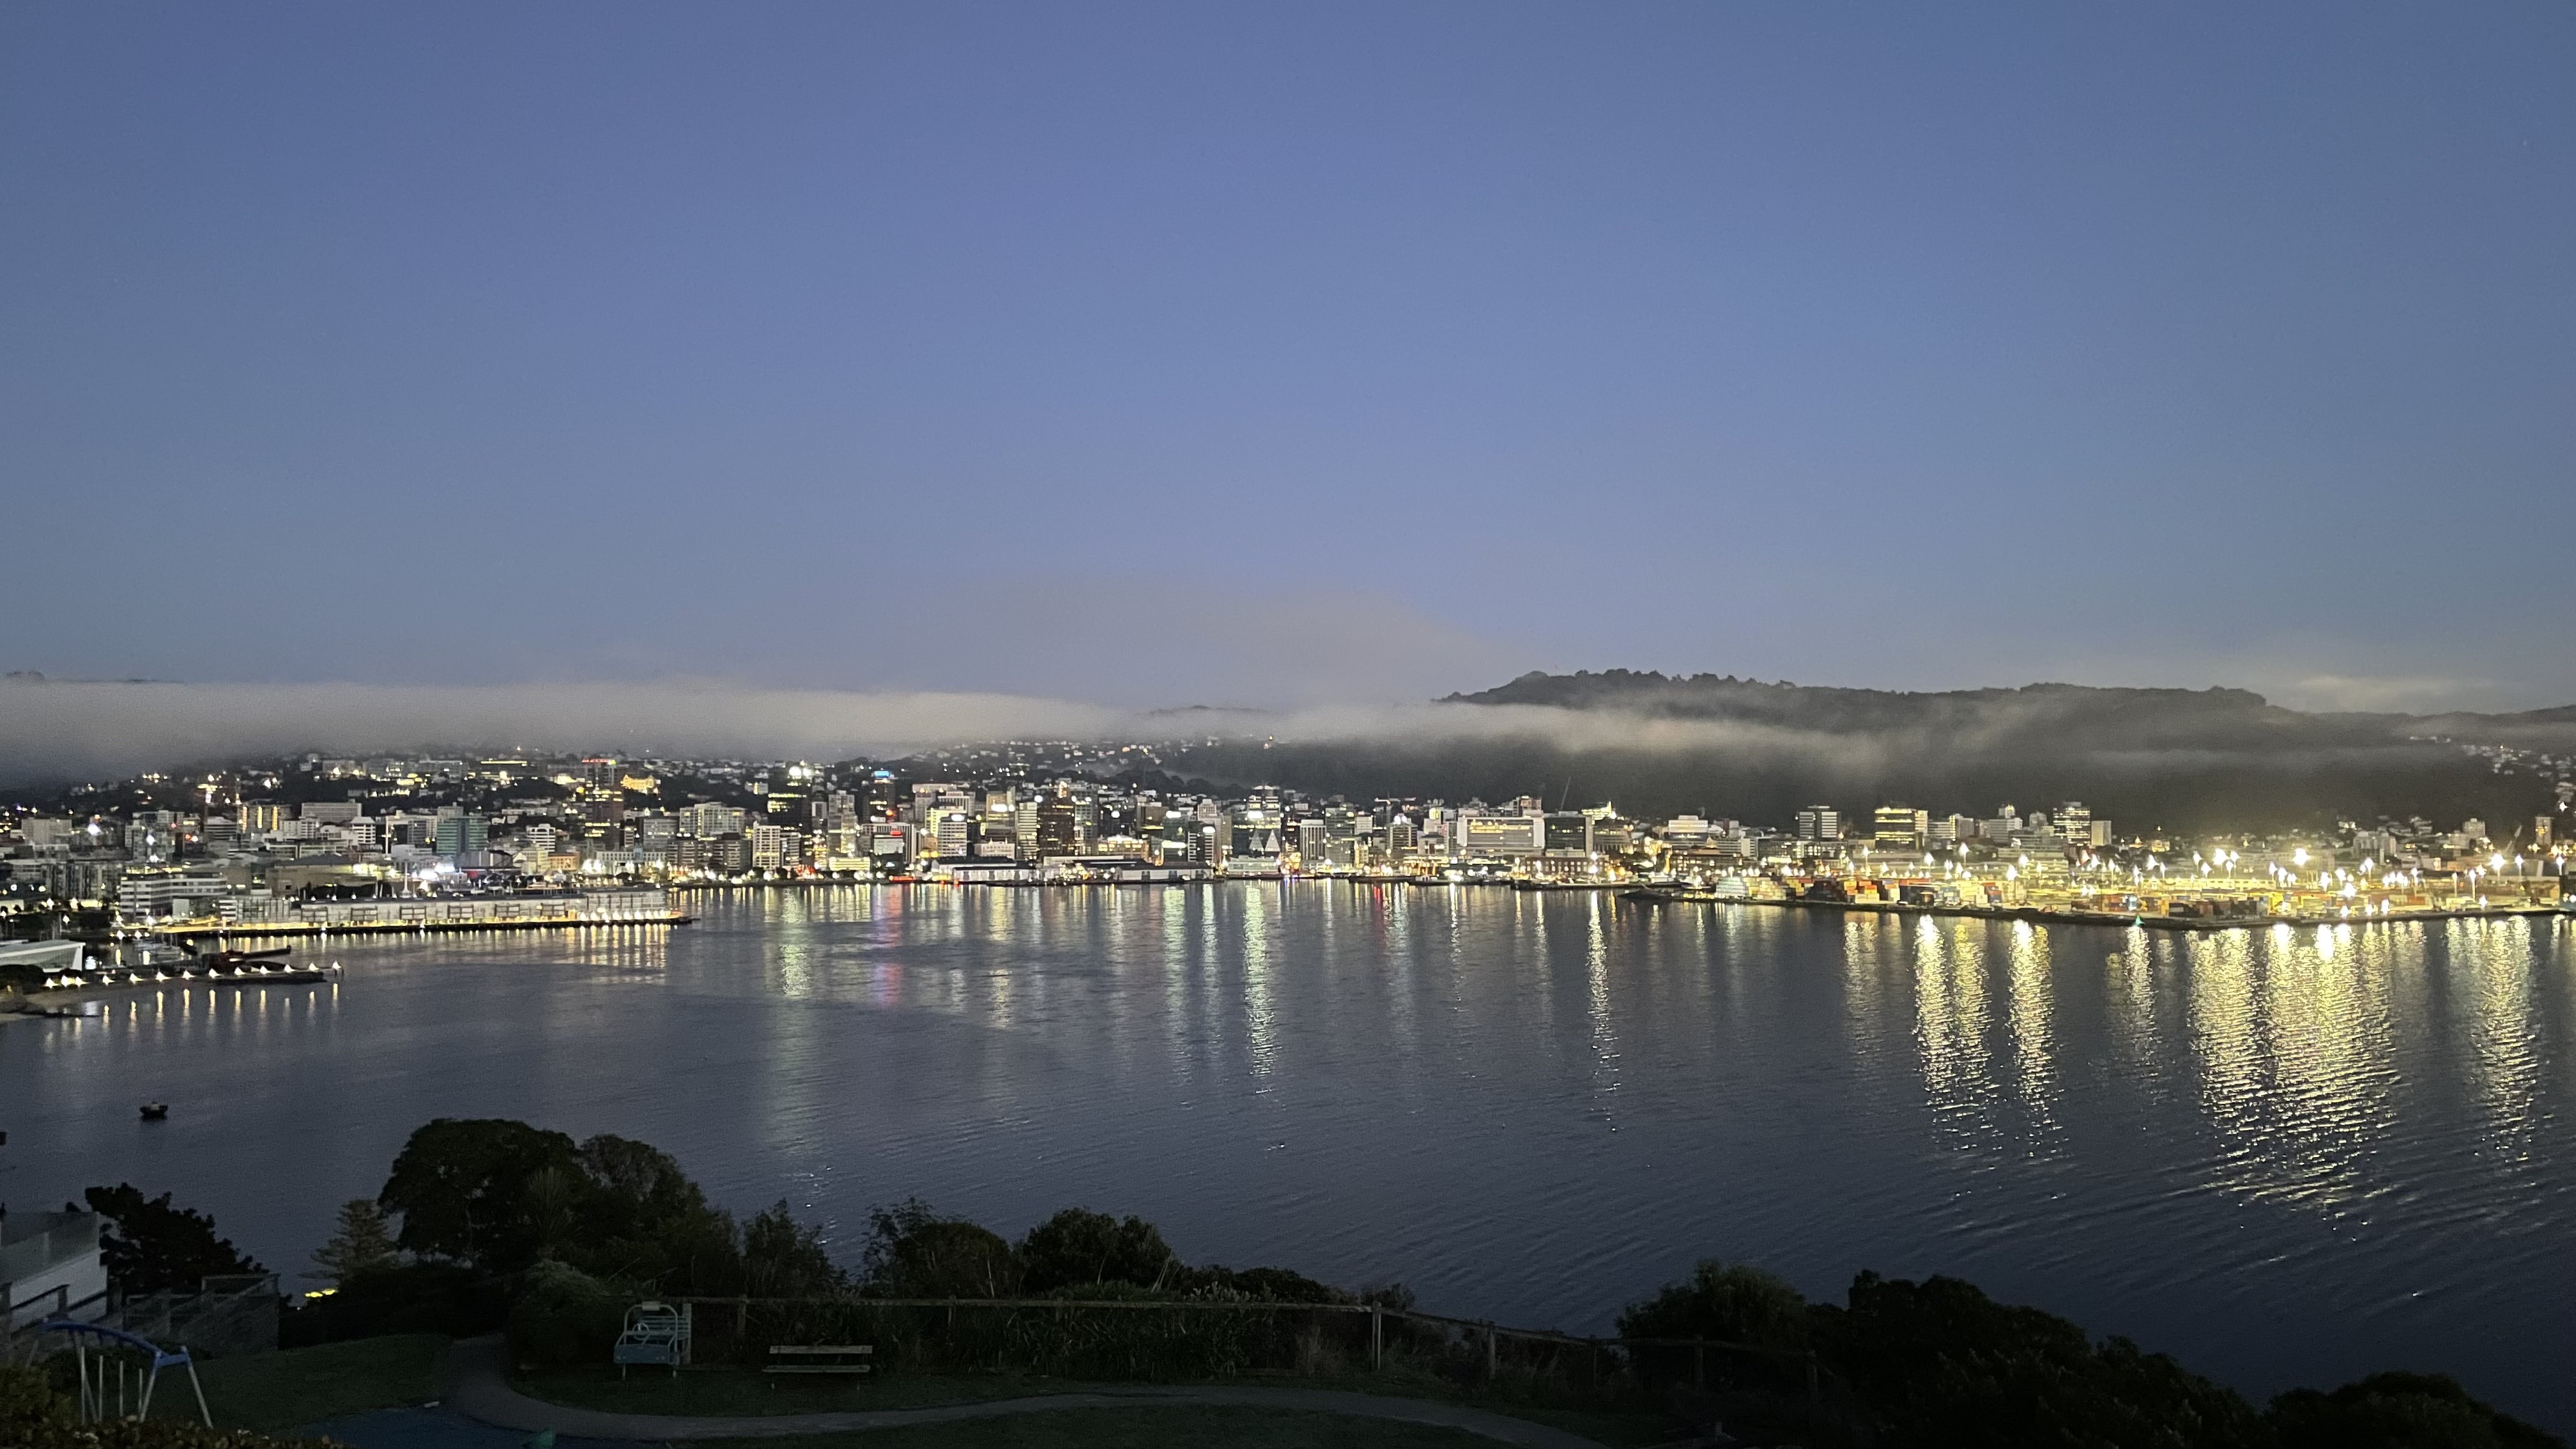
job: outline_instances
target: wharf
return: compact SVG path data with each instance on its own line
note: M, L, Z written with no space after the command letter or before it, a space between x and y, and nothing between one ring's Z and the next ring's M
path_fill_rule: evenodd
M1834 912L1903 916L1924 916L2022 922L2039 925L2094 926L2200 933L2327 925L2379 925L2429 921L2549 917L2569 914L2563 908L2546 906L2486 907L2413 911L2397 914L2354 917L2290 916L2180 917L2127 913L2069 911L2035 907L1946 907L1887 902L1846 902L1800 899L1721 898L1699 894L1640 892L1631 887L1622 896L1636 901L1650 895L1661 897L1655 903L1767 906Z
M166 928L154 934L169 940L224 938L318 938L368 935L383 936L462 932L614 929L641 926L675 926L693 924L697 917L675 912L609 920L559 919L319 923L303 922L244 923L233 925L196 925Z
M190 971L127 970L106 972L82 985L39 990L16 996L14 1014L41 1017L76 1017L96 1013L82 1010L83 1003L97 1003L110 996L171 987L223 986L269 987L334 983L340 980L344 969L336 964L324 966L252 967Z

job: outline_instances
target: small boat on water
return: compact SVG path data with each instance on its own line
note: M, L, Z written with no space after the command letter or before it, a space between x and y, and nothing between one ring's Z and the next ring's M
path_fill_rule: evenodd
M166 1120L170 1110L167 1103L154 1101L142 1103L139 1109L141 1121L153 1122Z
M250 951L223 949L210 952L190 951L191 955L198 964L215 967L240 966L248 962L283 959L291 954L292 947L280 947L268 950Z

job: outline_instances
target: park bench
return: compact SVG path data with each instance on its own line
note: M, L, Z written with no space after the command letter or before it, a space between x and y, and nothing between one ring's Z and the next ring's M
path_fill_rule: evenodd
M770 1359L764 1371L770 1374L829 1374L862 1375L872 1372L873 1345L772 1345L768 1351Z
M613 1348L612 1360L619 1368L622 1379L633 1365L664 1366L675 1376L680 1367L689 1364L693 1332L693 1305L672 1306L656 1302L644 1302L628 1308L622 1332Z

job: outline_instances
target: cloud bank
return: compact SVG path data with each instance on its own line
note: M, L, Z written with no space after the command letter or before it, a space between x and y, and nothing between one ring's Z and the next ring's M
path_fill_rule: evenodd
M2129 710L2085 695L1987 699L1900 721L1710 718L1605 703L1583 708L1521 703L1337 703L1286 709L1138 710L1037 696L965 692L766 689L710 681L453 686L36 682L0 680L0 783L112 778L152 769L318 751L332 756L490 750L829 760L896 757L947 744L1002 739L1198 742L1221 736L1234 751L1268 740L1299 751L1534 747L1576 754L1721 758L1738 768L1809 771L1864 779L1918 762L2081 754L2103 769L2172 768L2194 754L2311 752L2322 765L2349 750L2403 748L2392 733L2329 727L2313 717L2249 729Z
M977 693L750 690L714 684L593 684L432 687L334 683L293 685L13 682L0 685L0 780L100 778L182 763L321 751L336 755L403 752L428 748L490 748L825 759L894 754L964 739L1096 737L1115 733L1126 712L1066 701Z
M340 756L450 749L613 750L623 754L828 759L894 756L947 744L994 739L1183 739L1215 732L1235 738L1271 735L1310 744L1403 743L1534 738L1565 748L1788 751L1815 747L1811 737L1757 726L1640 717L1618 712L1443 704L1331 705L1292 710L1137 711L1049 698L991 693L749 689L713 683L415 686L332 683L270 684L11 682L0 684L0 780L97 779L180 764L317 752Z

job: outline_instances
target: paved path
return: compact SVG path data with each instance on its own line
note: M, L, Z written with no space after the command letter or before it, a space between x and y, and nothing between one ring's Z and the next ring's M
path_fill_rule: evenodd
M1313 1389L1206 1386L1142 1386L916 1408L767 1416L709 1417L626 1414L558 1406L520 1394L508 1385L504 1340L495 1336L456 1342L439 1367L443 1404L489 1424L531 1433L551 1428L561 1435L592 1439L659 1441L793 1436L1078 1408L1194 1404L1333 1413L1451 1427L1526 1449L1603 1449L1596 1442L1564 1430L1476 1408L1432 1400Z

